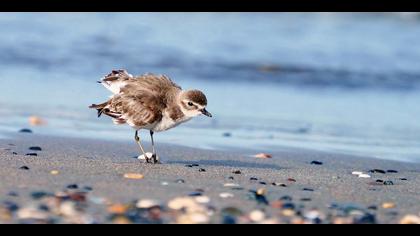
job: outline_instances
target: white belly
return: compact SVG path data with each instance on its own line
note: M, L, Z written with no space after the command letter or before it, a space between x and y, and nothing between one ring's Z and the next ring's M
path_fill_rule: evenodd
M175 121L173 120L168 116L164 115L162 118L162 120L155 125L152 129L153 131L157 132L164 131L177 126L180 124L190 120L192 118L184 118L180 120Z

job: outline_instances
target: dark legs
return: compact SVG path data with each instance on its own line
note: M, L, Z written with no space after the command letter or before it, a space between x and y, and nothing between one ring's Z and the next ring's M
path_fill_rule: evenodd
M152 160L154 164L159 163L159 161L158 161L156 152L155 147L153 136L154 132L151 130L150 129L150 133L152 145Z
M145 157L146 163L151 163L155 164L160 163L157 157L155 148L154 143L153 134L155 133L152 131L150 131L151 138L152 144L152 149L153 151L152 156L150 159L147 155L141 143L140 138L138 134L138 130L136 130L135 133L135 140L138 145L140 149L141 153L143 153L144 157Z

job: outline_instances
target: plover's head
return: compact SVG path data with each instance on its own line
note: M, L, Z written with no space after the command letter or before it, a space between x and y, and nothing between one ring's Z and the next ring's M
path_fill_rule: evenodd
M194 117L203 114L209 117L212 117L211 113L209 113L206 109L207 103L207 99L203 92L202 92L198 90L189 90L181 93L180 100L180 106L182 111L186 116L190 117Z

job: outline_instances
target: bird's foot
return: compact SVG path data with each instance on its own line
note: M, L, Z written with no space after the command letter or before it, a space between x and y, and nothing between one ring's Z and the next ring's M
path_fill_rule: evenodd
M152 154L152 156L151 160L153 164L162 164L159 159L157 155L156 154Z
M146 162L144 163L160 164L161 164L161 163L158 156L155 154L148 152L147 151L146 156L143 154L139 156L138 157L139 160L142 160Z

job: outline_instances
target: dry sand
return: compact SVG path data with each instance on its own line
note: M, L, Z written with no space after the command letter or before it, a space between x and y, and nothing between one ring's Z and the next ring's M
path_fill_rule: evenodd
M377 209L365 210L374 216L377 223L397 223L404 215L411 214L419 215L420 209L420 164L406 163L304 150L287 150L273 154L273 159L259 159L251 157L257 151L235 150L226 152L203 150L158 143L158 151L164 164L159 165L145 164L134 158L139 153L134 142L113 142L96 140L42 136L22 133L13 135L11 139L0 139L0 203L7 201L15 203L21 208L31 205L33 201L29 195L35 191L55 192L66 189L67 185L76 184L80 190L87 186L94 190L89 193L91 197L107 199L110 203L125 203L143 199L156 199L164 205L172 199L198 192L209 197L211 206L216 210L210 222L221 223L220 211L228 206L240 209L245 215L256 209L262 209L268 216L276 218L280 210L275 207L258 204L255 199L250 198L250 190L266 189L265 197L272 204L281 197L288 196L293 198L292 202L304 211L316 208L324 214L331 213L330 204L359 207L363 209L375 205ZM86 209L96 218L95 222L108 222L106 207L99 204L92 204ZM136 180L123 178L124 173L141 173L145 178ZM397 170L399 173L368 173L370 169ZM366 179L350 174L354 171L363 171L373 177ZM14 216L9 220L0 219L4 223L20 223L18 218ZM375 181L379 179L392 181L394 185L384 185ZM220 198L219 193L230 193L235 196L231 198ZM40 146L43 151L32 151L27 149L32 146ZM226 183L236 183L241 188L224 187ZM396 205L392 208L384 209L383 204L388 202ZM311 164L313 160L322 161L322 165ZM275 182L285 184L286 187L271 185ZM26 153L37 153L39 156L27 156ZM27 166L30 170L21 170L21 166ZM177 183L178 179L183 179L186 183ZM55 176L50 172L54 170L59 171ZM190 164L199 164L199 166L186 167ZM10 196L10 192L14 192L19 196ZM290 182L288 178L293 178L297 182ZM238 169L242 174L234 174ZM304 188L314 190L305 192ZM259 180L249 180L255 177Z

